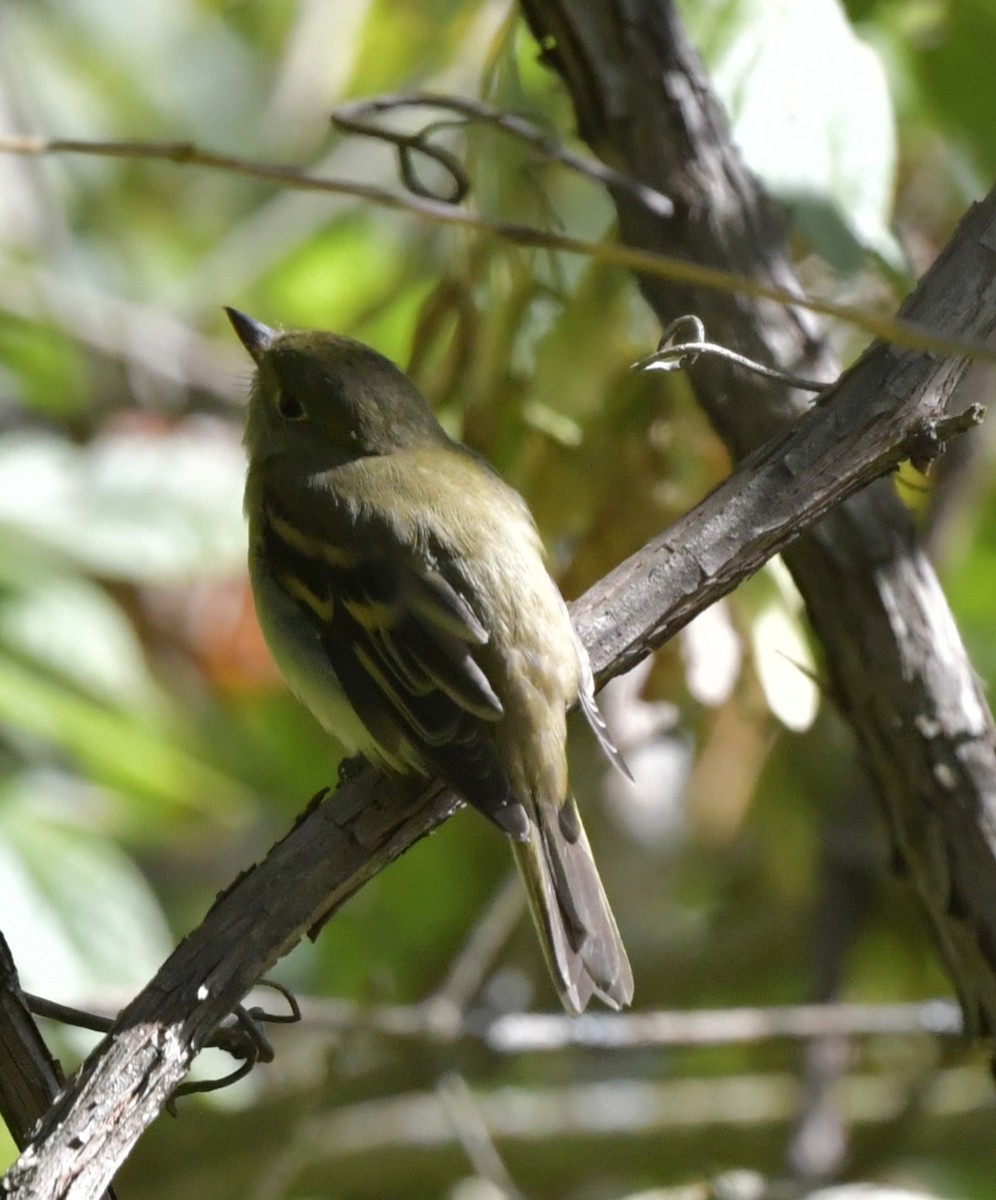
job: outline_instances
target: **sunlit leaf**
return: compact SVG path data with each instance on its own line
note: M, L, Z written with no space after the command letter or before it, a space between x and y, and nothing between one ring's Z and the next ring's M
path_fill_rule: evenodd
M795 732L803 732L811 726L819 710L820 692L816 677L817 670L804 627L802 601L781 558L777 557L768 562L763 570L750 580L748 586L751 614L750 636L756 672L771 712L784 725Z
M7 595L0 603L0 643L18 654L34 659L41 667L73 681L93 697L144 711L162 710L164 697L153 681L144 654L133 627L119 607L102 588L79 576L56 575Z
M105 786L157 806L162 813L207 812L219 817L237 810L245 794L242 787L184 748L170 730L88 699L73 689L32 671L0 653L0 725L36 737L67 754L82 771Z
M713 80L732 117L735 136L747 162L773 193L790 205L799 226L833 265L852 269L860 263L861 249L871 249L898 264L899 252L889 230L897 161L895 121L885 73L873 49L855 35L838 0L710 0L703 4L684 4L684 11L704 52Z
M771 605L758 614L751 630L756 669L771 711L786 727L796 732L803 732L811 726L819 707L820 694L812 676L814 669L810 651L797 619L783 606Z
M240 506L246 462L234 438L222 429L192 425L154 434L110 433L84 448L52 435L26 433L5 438L0 446L0 529L31 537L104 576L138 582L168 582L233 572L243 566L246 541Z
M54 802L71 812L73 791L79 792L74 802L81 808L88 804L82 788L64 776L31 772L6 780L0 787L0 892L3 896L3 931L11 946L24 986L57 999L139 986L153 973L171 948L172 940L152 891L130 860L107 839L49 815Z

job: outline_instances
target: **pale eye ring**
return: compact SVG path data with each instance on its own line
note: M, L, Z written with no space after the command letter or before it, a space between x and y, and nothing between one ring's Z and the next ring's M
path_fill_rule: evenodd
M281 390L277 398L277 409L279 414L288 421L297 421L306 419L307 415L305 408L297 397Z

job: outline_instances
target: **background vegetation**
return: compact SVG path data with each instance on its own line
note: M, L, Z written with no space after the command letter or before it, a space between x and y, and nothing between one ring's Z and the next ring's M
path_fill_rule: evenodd
M566 594L574 596L702 496L729 466L681 378L630 373L660 333L624 271L342 198L289 192L272 183L156 162L0 157L0 922L29 990L107 1012L144 981L224 885L265 849L337 767L337 750L282 689L255 629L243 566L241 405L250 369L219 311L231 303L273 324L330 327L369 341L410 369L450 430L484 453L531 502ZM982 1054L926 1033L880 1034L851 1042L734 1041L736 1006L797 1004L816 997L878 1006L950 994L913 899L891 878L883 834L820 678L792 586L775 563L636 673L606 690L605 708L638 778L634 789L610 778L580 744L574 774L592 839L635 964L638 1010L717 1009L718 1044L505 1053L474 1039L450 1041L427 999L461 995L453 964L468 972L467 1005L480 1017L555 1004L498 835L474 814L462 813L370 885L274 974L308 1000L309 1021L277 1036L277 1063L152 1129L121 1176L122 1196L493 1195L616 1196L708 1180L739 1167L770 1176L812 1171L814 1137L830 1175L897 1182L949 1195L990 1196L993 1103ZM15 1L0 9L0 128L70 137L163 139L308 167L344 179L400 188L391 149L331 133L328 111L346 99L420 87L478 97L568 136L571 112L511 5L484 0L371 0L346 3ZM729 107L747 159L784 203L807 286L827 298L891 312L996 166L996 3L713 1L687 5L692 32ZM921 516L979 673L996 675L991 622L996 516L985 427L934 480L903 474L896 486ZM595 239L612 236L612 209L599 187L486 128L449 136L471 176L477 212ZM52 1030L68 1064L88 1043ZM834 332L849 357L863 339L843 327ZM725 1187L763 1186L748 1176L725 1177Z

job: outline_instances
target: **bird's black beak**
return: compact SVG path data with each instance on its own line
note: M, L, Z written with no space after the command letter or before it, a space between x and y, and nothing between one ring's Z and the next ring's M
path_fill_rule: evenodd
M257 363L279 335L277 331L239 311L230 307L225 307L225 311L234 329L247 351Z

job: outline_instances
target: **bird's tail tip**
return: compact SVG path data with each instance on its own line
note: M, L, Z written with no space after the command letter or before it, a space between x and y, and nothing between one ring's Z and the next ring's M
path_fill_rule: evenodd
M555 820L545 819L545 813L532 823L530 841L513 843L514 854L525 882L531 910L551 975L566 1010L573 1015L580 1015L594 996L617 1012L631 1003L634 990L632 969L573 800L568 798L564 820L554 808Z

